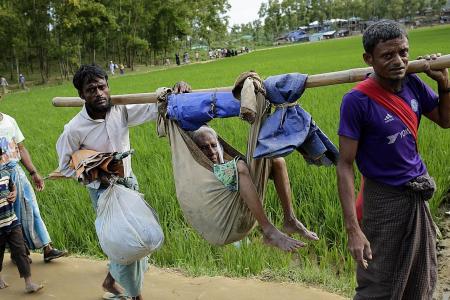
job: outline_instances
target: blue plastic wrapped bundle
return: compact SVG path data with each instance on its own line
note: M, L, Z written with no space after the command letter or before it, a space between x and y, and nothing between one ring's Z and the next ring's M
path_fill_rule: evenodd
M319 165L329 165L332 163L337 164L338 150L322 131L315 124L310 114L304 110L295 102L304 93L307 75L296 73L286 74L268 77L264 82L265 87L268 100L275 105L275 111L266 120L261 128L258 139L258 143L255 150L254 157L259 158L281 157L287 155L296 149L303 154L307 162Z
M168 98L167 114L169 119L176 120L181 128L188 131L196 130L214 118L223 118L239 116L240 110L240 102L234 98L231 92L218 92L214 93L208 92L196 93L172 94Z
M315 123L312 119L308 136L302 145L301 145L296 149L303 155L305 160L309 164L329 166L333 164L337 164L339 154L337 149L334 145Z

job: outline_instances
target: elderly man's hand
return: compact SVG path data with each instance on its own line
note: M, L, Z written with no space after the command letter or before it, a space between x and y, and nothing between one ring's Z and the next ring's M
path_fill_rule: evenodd
M184 81L178 81L173 87L173 93L177 94L184 93L190 93L192 90L191 86L186 82Z

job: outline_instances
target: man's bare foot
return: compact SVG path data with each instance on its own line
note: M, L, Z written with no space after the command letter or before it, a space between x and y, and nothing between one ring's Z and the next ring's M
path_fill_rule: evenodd
M307 239L315 241L319 239L316 233L308 230L301 222L296 219L292 219L288 221L286 219L284 223L283 229L282 231L288 235L295 234L293 233L297 233L299 234Z
M30 283L31 284L27 284L25 288L25 293L34 293L42 289L44 286L40 284Z
M108 273L102 285L102 286L104 290L113 294L118 295L123 294L123 289L120 285L116 283L114 279L110 273Z
M4 280L4 279L0 277L0 289L3 289L8 287L9 286L7 282L5 281Z
M302 242L294 239L284 234L274 227L271 228L267 230L263 230L264 239L263 239L265 243L278 248L284 251L291 252L292 252L301 247L303 247L306 245Z

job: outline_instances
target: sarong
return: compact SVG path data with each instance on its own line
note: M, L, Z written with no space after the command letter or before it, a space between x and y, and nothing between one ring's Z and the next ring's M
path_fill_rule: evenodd
M436 239L436 232L427 201L430 193L415 191L410 187L393 187L365 178L362 230L371 244L372 258L366 270L358 265L357 270L357 285L355 299L395 299L422 300L431 299L436 284L437 274Z
M9 163L9 168L11 168L11 177L16 185L17 193L16 201L14 203L14 210L17 217L21 223L25 241L29 249L33 250L41 248L51 243L50 237L46 227L42 219L34 190L22 168L19 164Z
M134 262L128 265L123 265L110 261L108 265L109 271L114 279L125 289L126 295L130 297L134 297L138 296L141 292L141 288L143 283L144 277L144 273L148 270L149 266L148 261L148 257L145 257L140 260ZM100 189L88 188L92 203L95 211L97 211L97 202L100 196L106 189ZM138 186L136 178L132 174L132 177L127 177L128 181L134 181L133 187L138 191Z

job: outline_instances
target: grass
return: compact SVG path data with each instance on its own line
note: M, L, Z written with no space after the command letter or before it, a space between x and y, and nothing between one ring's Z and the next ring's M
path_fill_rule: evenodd
M151 257L157 266L179 268L191 275L256 276L268 280L281 280L298 281L321 286L344 295L350 295L354 287L354 264L346 248L346 237L337 193L335 168L319 168L306 165L300 155L294 153L287 157L297 216L310 228L318 233L321 239L294 254L286 254L262 245L260 234L256 231L250 234L248 243L238 249L233 246L213 247L200 238L185 222L175 197L175 189L172 176L170 152L167 140L157 138L154 123L131 129L131 144L136 150L133 167L148 202L158 211L166 237L165 246ZM237 75L244 71L255 70L262 76L293 72L316 74L363 66L361 37L348 38L256 51L250 54L221 60L212 63L191 65L159 71L111 78L110 82L111 90L116 94L154 91L159 86L170 86L178 80L188 81L195 89L232 85ZM25 143L33 158L35 164L44 175L57 167L55 143L65 124L78 112L79 108L53 108L50 100L55 96L73 96L77 94L70 83L55 86L33 88L28 92L20 92L8 95L0 104L0 110L15 117L27 139ZM70 252L98 257L102 257L93 225L94 215L87 191L72 180L46 181L46 190L38 194L41 211L55 245L67 248ZM450 135L427 120L422 120L419 144L421 154L438 185L438 191L431 202L432 211L436 215L440 200L450 185L449 158ZM343 95L351 88L352 84L308 89L300 100L301 105L312 114L317 123L336 144L340 102ZM450 45L444 37L450 36L450 26L442 26L410 31L411 59L421 54L438 52L450 53ZM238 120L214 120L212 124L229 142L244 151L247 125ZM269 217L279 227L282 223L282 212L271 183L265 204ZM435 83L425 79L435 88Z

